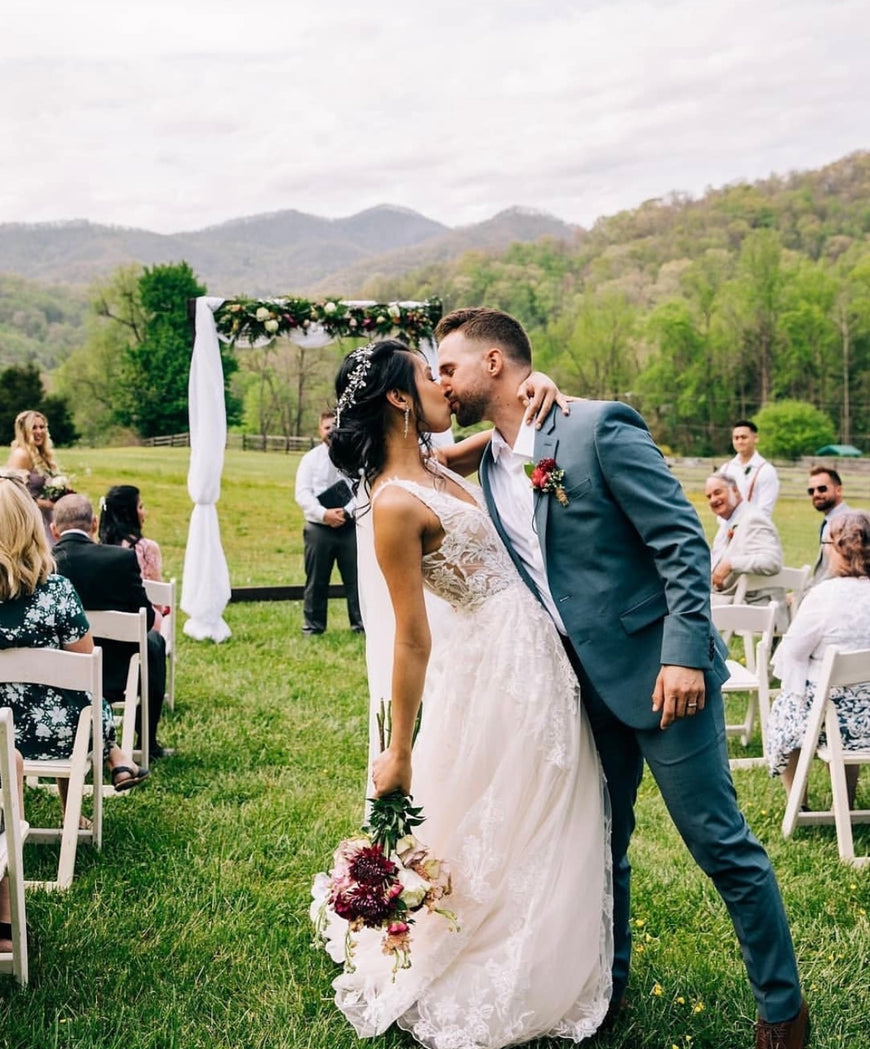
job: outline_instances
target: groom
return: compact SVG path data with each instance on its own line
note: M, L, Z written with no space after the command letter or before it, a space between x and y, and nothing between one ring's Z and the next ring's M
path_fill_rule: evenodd
M710 554L697 515L668 469L639 414L619 402L574 401L569 416L551 410L539 431L525 424L515 390L531 370L531 345L519 321L497 310L478 308L452 311L436 327L442 388L461 427L489 419L497 429L480 462L480 476L493 521L522 576L556 622L577 675L611 796L614 881L614 959L612 1012L619 1008L627 983L630 955L630 865L626 854L635 822L634 807L644 759L657 782L674 823L700 867L712 878L732 917L759 1009L756 1049L799 1049L807 1044L809 1024L782 899L768 858L738 809L726 754L721 684L727 677L722 643L710 622ZM556 462L538 469L537 491L524 468L548 459Z

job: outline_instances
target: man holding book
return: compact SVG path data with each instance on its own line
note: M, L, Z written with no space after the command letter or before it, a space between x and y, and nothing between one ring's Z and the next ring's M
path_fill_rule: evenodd
M349 483L330 461L328 451L330 435L334 424L334 411L321 413L318 430L322 443L305 454L300 462L296 477L295 497L304 514L304 559L306 575L303 635L323 634L327 626L328 592L333 566L337 563L346 594L349 621L353 631L364 633L357 588L357 549L354 516L355 501Z

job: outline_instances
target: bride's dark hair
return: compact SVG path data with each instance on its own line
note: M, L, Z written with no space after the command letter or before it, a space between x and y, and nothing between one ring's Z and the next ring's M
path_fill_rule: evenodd
M335 381L336 403L336 417L329 444L329 456L335 466L358 484L361 474L369 483L382 471L386 453L387 393L392 390L406 391L412 398L418 438L427 448L431 446L426 432L418 392L413 350L399 340L384 340L355 349L343 360Z

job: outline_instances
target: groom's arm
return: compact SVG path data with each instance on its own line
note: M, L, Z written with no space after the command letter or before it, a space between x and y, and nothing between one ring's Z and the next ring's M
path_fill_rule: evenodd
M677 480L672 475L641 417L625 404L613 403L602 409L595 431L596 451L607 483L615 500L634 528L653 559L664 589L668 611L663 622L661 664L705 670L712 666L710 610L710 553L699 519Z

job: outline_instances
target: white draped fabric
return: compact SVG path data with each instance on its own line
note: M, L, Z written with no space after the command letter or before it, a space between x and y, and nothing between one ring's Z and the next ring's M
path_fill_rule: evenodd
M212 297L199 297L196 303L196 331L189 379L190 461L188 476L188 491L195 505L191 516L184 564L181 608L190 617L184 625L184 633L198 640L224 641L232 634L222 615L230 597L230 577L221 542L217 511L226 437L226 421L223 372L214 317L214 312L225 300Z

